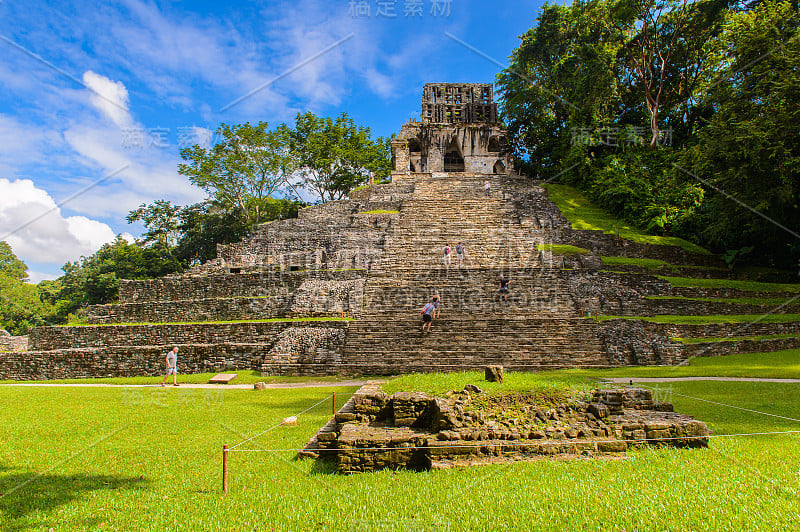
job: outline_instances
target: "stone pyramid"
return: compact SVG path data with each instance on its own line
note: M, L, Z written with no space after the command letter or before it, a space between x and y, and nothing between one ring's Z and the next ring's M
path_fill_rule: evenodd
M690 253L678 247L640 244L598 231L574 230L541 185L515 174L504 131L498 123L490 85L426 84L422 120L407 123L392 144L394 167L390 183L372 185L352 192L348 199L301 209L298 218L264 223L250 239L218 248L218 258L182 274L152 280L120 282L119 304L89 307L90 326L37 328L30 333L30 352L0 354L0 378L25 379L152 375L162 373L164 353L174 346L180 347L180 372L191 373L236 369L283 375L368 374L467 370L498 363L510 370L681 363L699 348L672 341L669 337L725 335L737 325L677 326L618 319L596 322L593 315L640 316L659 314L747 313L764 309L698 300L697 296L714 297L714 291L678 288L633 266L608 271L600 256L658 259L679 267L688 275L704 275L719 263L712 256ZM421 333L420 309L437 291L443 303L431 333ZM443 247L465 244L465 260L460 268L454 252L449 268L443 261ZM748 333L786 331L798 332L798 323L755 325ZM512 280L508 302L498 295L500 274ZM563 244L584 248L583 254L558 253ZM710 354L734 351L742 347L731 341Z

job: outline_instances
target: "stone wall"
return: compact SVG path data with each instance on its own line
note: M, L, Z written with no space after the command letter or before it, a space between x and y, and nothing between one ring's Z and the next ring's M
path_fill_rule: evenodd
M298 327L289 327L280 333L269 352L264 358L261 368L262 373L281 375L286 372L285 366L314 364L327 366L334 368L342 362L342 351L346 338L346 330L337 328Z
M169 347L139 346L129 347L66 349L12 353L0 353L0 379L25 380L39 380L85 378L151 376L162 375L165 370L165 357ZM264 354L263 346L256 345L205 345L183 344L179 346L178 373L197 373L233 370L259 370Z
M293 295L291 305L290 314L300 316L335 315L359 315L364 303L364 293L365 279L355 279L353 280L309 280L304 282Z
M266 271L235 273L212 273L200 275L172 276L148 280L120 280L120 304L131 303L161 301L180 301L190 299L199 299L280 296L293 292L304 282L309 279L334 280L344 280L364 278L365 272L357 270L339 271L314 270L310 271L283 272Z
M44 350L118 346L163 346L193 344L227 344L231 343L271 345L279 333L289 327L305 323L313 323L314 327L335 328L347 327L348 322L340 321L318 321L311 322L293 321L274 322L202 323L176 324L104 325L61 327L54 326L37 328L31 331L29 347L33 350Z
M179 347L179 373L197 373L233 370L257 370L281 373L272 369L285 362L274 358L279 354L301 365L307 362L324 365L328 374L342 371L335 365L340 361L349 324L345 322L272 322L259 323L176 326L138 326L115 331L113 326L100 326L36 329L38 343L50 347L46 350L6 353L0 353L0 379L28 380L139 376L163 374L166 352L174 346ZM132 345L112 345L129 339L139 343ZM75 330L84 331L76 336Z
M645 296L656 296L669 295L671 286L668 282L653 277L632 275L620 275L612 273L585 270L566 275L569 280L569 286L570 294L577 308L581 314L586 316L607 315L627 315L638 312L646 315L645 309L649 309L649 300L644 299Z
M96 324L159 322L179 322L261 320L288 316L291 298L287 295L281 296L274 295L259 297L217 298L171 301L156 301L115 305L100 305L90 306L87 310L89 323Z
M230 268L269 267L287 271L294 269L346 269L355 268L368 269L380 260L385 239L386 227L357 225L333 229L330 223L305 222L307 226L299 227L286 221L284 226L276 227L271 226L263 233L243 243L232 245L219 251L220 260Z
M291 316L325 316L354 315L361 311L363 296L364 272L356 271L331 272L313 271L312 272L247 274L218 274L207 278L197 276L146 281L125 281L125 299L137 301L113 305L95 305L88 308L88 319L91 324L192 322L209 321L261 320ZM251 294L220 298L221 293L241 293L250 290ZM152 299L178 293L181 299L165 300ZM213 297L186 299L190 294L211 294ZM287 279L285 284L278 283L277 279Z
M28 349L28 336L13 336L4 329L0 329L0 352L13 351L24 351Z
M724 356L741 353L753 353L777 351L800 348L800 336L792 338L773 339L767 340L747 340L727 341L687 344L683 345L683 353L686 358L704 356L704 357L719 356Z
M647 322L619 319L606 321L599 324L597 328L598 334L608 355L610 363L615 366L636 365L678 365L689 357L684 351L683 344L673 341L658 332L658 328Z
M120 280L119 299L121 304L160 301L178 301L190 299L203 299L268 296L273 294L275 289L286 290L294 290L308 277L302 272L288 272L284 273L264 271L253 273L222 273L182 276L172 276L147 280Z

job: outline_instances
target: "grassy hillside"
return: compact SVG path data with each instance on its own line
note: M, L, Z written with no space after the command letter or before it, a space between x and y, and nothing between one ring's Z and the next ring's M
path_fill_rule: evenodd
M554 184L545 184L549 198L557 205L574 229L585 230L600 230L609 234L617 234L623 238L645 244L677 246L694 253L708 254L708 251L697 245L679 238L650 235L614 217L600 208L595 206L576 189L568 185Z

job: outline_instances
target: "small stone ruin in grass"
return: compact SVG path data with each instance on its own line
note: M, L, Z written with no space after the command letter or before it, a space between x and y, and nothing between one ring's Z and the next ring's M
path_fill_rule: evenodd
M339 473L346 473L405 468L423 470L499 460L526 459L540 457L598 457L617 456L631 448L647 445L665 445L675 447L707 447L709 431L706 424L687 415L673 412L672 404L653 400L651 390L636 388L600 389L571 396L569 390L543 390L486 394L478 386L468 385L461 391L448 392L445 397L435 397L421 392L401 392L387 396L377 383L368 383L359 390L298 456L335 461Z

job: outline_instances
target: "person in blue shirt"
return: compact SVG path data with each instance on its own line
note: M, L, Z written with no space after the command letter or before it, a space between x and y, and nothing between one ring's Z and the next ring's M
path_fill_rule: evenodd
M433 302L428 302L423 308L421 312L422 318L423 319L422 332L430 332L431 327L433 318L433 313L435 309Z

